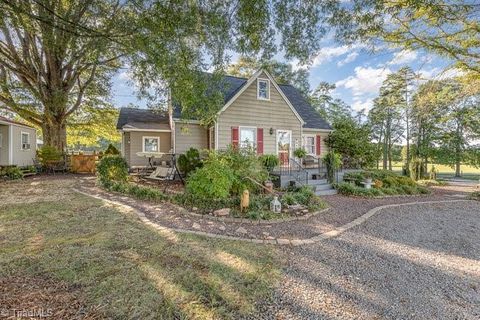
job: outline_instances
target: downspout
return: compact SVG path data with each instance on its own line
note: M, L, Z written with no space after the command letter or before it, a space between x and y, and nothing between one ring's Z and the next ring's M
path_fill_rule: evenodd
M168 91L168 103L167 101L168 113L169 121L171 133L171 148L174 155L176 152L175 133L175 123L173 120L173 110L171 94L171 90L169 88Z

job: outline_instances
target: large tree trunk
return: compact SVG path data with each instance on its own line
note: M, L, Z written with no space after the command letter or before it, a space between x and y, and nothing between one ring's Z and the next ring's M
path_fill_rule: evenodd
M42 128L43 137L43 141L44 145L52 146L58 149L58 150L65 151L67 145L66 138L66 123L63 121L57 121L49 119L49 120L44 121Z

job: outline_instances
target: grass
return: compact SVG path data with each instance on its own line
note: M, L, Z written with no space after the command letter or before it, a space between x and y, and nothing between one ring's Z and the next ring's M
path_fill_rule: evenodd
M51 182L30 187L27 181L1 185L0 206L0 277L22 276L29 277L48 277L80 288L90 306L99 306L106 317L118 319L229 319L255 313L255 303L269 298L272 288L279 279L281 258L272 247L262 246L240 242L224 241L189 235L166 232L162 233L141 223L136 217L109 206L100 201L65 190L66 186ZM18 200L18 192L27 192L28 188L39 190L36 194L46 195L44 202L40 196L22 205Z
M472 166L466 165L461 165L461 170L462 178L475 180L480 179L480 168L476 168ZM455 169L451 167L445 165L435 164L429 164L427 165L429 173L433 165L437 169L439 177L445 178L449 178L454 177ZM401 172L402 170L403 163L399 162L392 162L392 169L397 172ZM381 167L383 163L379 162L379 166Z

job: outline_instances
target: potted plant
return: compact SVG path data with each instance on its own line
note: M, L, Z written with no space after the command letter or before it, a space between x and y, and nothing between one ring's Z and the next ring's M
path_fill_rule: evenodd
M294 156L301 160L307 155L307 154L306 150L302 148L297 148L299 149L294 150Z

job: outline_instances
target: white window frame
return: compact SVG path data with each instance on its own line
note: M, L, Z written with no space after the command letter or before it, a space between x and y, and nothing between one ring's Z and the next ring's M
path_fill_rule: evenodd
M31 143L30 134L31 133L27 132L22 131L21 134L21 142L20 149L24 151L32 150L31 149ZM29 145L29 148L23 148L24 143L23 142L23 135L27 135L28 139L28 143L25 143Z
M257 127L251 126L239 126L238 135L238 144L240 149L243 149L242 143L241 134L242 129L253 130L254 134L254 141L251 143L253 144L252 146L256 151L257 143Z
M305 151L307 151L307 154L316 156L317 144L316 134L304 134L303 137L302 146ZM312 153L308 152L311 150L307 150L306 139L307 137L312 138L313 138L314 143L313 144L314 148L314 152Z
M257 78L257 99L260 100L264 100L269 101L270 99L270 91L271 87L270 84L270 80L268 79L261 78ZM266 98L262 97L260 97L260 82L266 82L267 84L267 96Z
M148 139L156 139L157 141L157 153L160 152L160 137L156 136L143 136L142 139L142 152L145 153L152 153L156 151L146 151L145 148L145 140Z
M3 133L0 133L0 148L3 148Z

